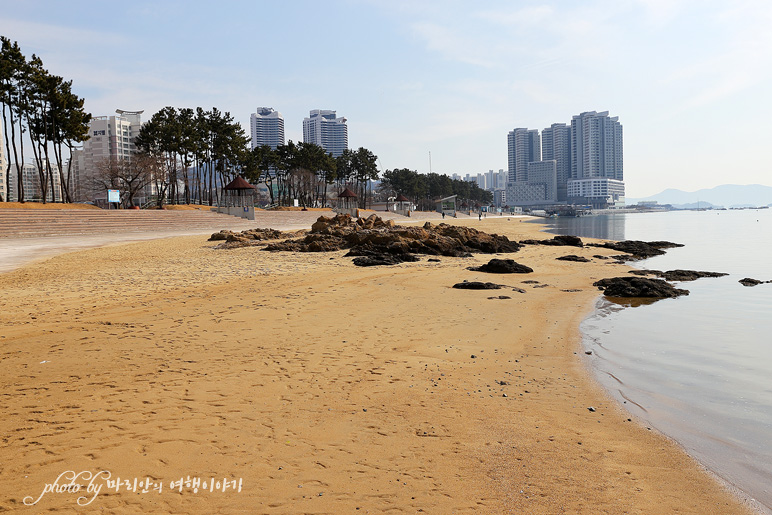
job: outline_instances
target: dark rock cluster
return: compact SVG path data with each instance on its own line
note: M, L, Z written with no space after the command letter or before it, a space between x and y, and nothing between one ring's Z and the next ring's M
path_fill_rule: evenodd
M520 264L511 259L501 259L493 258L486 264L476 267L470 267L469 270L490 273L504 274L513 273L532 273L533 269L525 265Z
M462 282L454 284L452 288L459 289L485 290L494 289L500 289L504 286L499 284L489 282L467 281Z
M576 255L565 255L567 256L562 256L555 259L558 260L569 261L576 262L590 262L591 260L585 257L580 256Z
M317 252L351 249L347 255L372 258L381 255L399 256L402 261L410 261L406 256L412 254L423 254L436 256L467 257L475 252L486 253L505 253L516 252L521 246L505 237L494 234L488 234L472 228L442 224L436 225L426 222L423 227L408 227L396 225L392 220L383 220L375 214L365 219L353 219L348 215L337 215L333 217L320 217L313 225L311 231L302 238L273 243L266 246L264 250L274 251Z
M619 261L627 261L643 259L664 254L665 252L661 249L682 247L682 244L675 243L664 241L657 241L647 242L636 240L626 240L615 242L607 242L600 244L588 244L597 247L606 248L625 253L624 255L616 256L612 257Z
M772 280L764 281L759 280L751 278L744 278L740 280L739 279L739 283L747 287L755 286L760 284L771 283L772 283Z
M558 235L548 240L524 240L520 242L521 244L534 245L565 246L583 247L583 242L579 237L568 235Z
M284 233L281 231L273 229L250 229L237 233L227 230L223 230L219 232L212 234L208 241L224 241L218 248L235 248L254 245L258 242L266 240L271 240L285 238L291 233Z
M597 281L593 284L603 291L605 296L610 297L636 297L659 298L674 298L683 295L688 295L690 291L682 289L677 289L665 281L660 279L652 279L634 276L635 277L624 277L608 278Z
M720 277L728 275L727 273L710 272L702 271L676 269L676 270L663 271L657 270L632 270L628 273L641 276L650 275L662 278L668 281L682 282L689 281L693 281L701 278L710 277L708 278Z

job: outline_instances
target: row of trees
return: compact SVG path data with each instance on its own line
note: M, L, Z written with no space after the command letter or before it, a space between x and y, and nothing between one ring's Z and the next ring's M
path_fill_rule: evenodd
M42 200L53 196L54 173L59 175L60 198L68 202L72 201L71 194L73 181L71 163L67 158L75 146L87 139L91 115L83 111L84 101L72 92L72 82L51 74L43 66L42 60L33 54L29 60L23 54L17 43L0 36L0 100L5 148L12 154L17 176L17 196L20 202L24 202L24 183L22 179L22 164L30 150L38 172ZM10 158L5 173L5 184L10 184L12 165Z
M347 149L335 159L321 147L312 143L294 143L290 140L288 144L279 146L274 150L268 146L256 147L251 154L251 161L245 169L245 176L254 182L263 181L268 187L272 203L287 206L292 199L298 199L303 206L324 206L328 204L328 186L335 184L338 193L346 186L356 191L360 207L365 208L370 193L367 189L370 180L378 179L377 156L367 149L361 147L356 150Z
M432 208L432 201L436 199L456 195L463 201L483 205L490 204L494 198L492 192L480 188L476 183L452 179L448 176L435 173L421 174L415 171L404 168L389 170L383 173L381 187L389 195L403 194L421 208Z
M249 164L248 138L243 129L228 112L223 112L215 108L211 110L184 108L165 107L153 115L141 128L135 142L140 157L153 164L150 168L153 172L152 180L160 207L166 201L173 204L207 203L211 205L217 202L221 187L237 175L244 173Z
M273 149L267 145L250 149L249 141L244 131L228 112L224 113L215 108L211 110L166 107L156 113L142 127L135 141L140 156L151 157L156 161L143 159L141 168L148 171L154 170L152 179L159 202L217 204L223 187L237 176L242 176L254 183L263 182L268 186L272 204L288 205L296 198L303 206L326 205L330 185L337 184L339 190L347 186L356 189L362 203L366 201L368 180L378 178L377 157L368 149L348 150L335 159L317 144L290 142ZM101 177L111 179L117 176L135 175L139 170L131 170L132 166L124 165L122 173L117 173L117 163L103 163Z

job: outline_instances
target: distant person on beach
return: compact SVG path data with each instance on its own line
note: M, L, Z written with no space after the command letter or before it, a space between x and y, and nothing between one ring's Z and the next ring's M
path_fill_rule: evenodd
M442 214L442 218L445 219L445 214L443 210Z
M479 212L478 215L478 220L482 221L481 220L482 216L482 212Z

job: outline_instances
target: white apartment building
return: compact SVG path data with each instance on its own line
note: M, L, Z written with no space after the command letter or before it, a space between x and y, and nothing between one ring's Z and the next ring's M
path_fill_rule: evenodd
M281 113L270 107L258 107L256 113L252 113L250 117L251 137L251 147L253 149L259 146L268 145L274 150L280 145L285 145L285 138L284 119Z
M72 158L75 181L73 197L74 201L91 201L97 198L106 198L106 191L96 182L97 168L101 162L111 159L130 159L136 152L134 141L141 127L141 115L144 111L126 111L118 109L115 116L104 116L91 118L89 132L89 139L84 142L82 149L73 151Z
M527 180L527 168L529 162L540 161L542 158L540 134L537 129L517 128L508 133L508 162L509 182L519 181L523 182Z
M318 109L310 111L309 117L303 120L303 141L306 143L313 143L319 145L334 157L339 157L348 147L347 119L343 117L336 117L336 111L332 110L321 110Z

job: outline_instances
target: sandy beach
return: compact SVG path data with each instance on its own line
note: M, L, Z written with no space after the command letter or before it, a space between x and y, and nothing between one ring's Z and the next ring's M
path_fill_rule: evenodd
M598 295L594 280L626 274L628 267L592 257L615 254L607 249L531 246L506 256L535 269L531 274L494 275L466 270L495 256L482 254L382 267L358 268L341 251L329 253L269 253L254 247L219 251L199 235L91 249L57 256L0 275L0 355L2 462L0 469L0 509L20 512L191 513L652 513L739 514L753 512L703 470L673 442L637 422L606 396L589 374L577 329ZM42 491L68 470L76 474L105 472L130 484L94 492ZM504 217L456 221L513 239L548 238L535 225ZM450 288L465 279L497 282L525 290L466 291ZM172 490L170 483L186 478L217 481L217 492L189 483ZM592 258L588 264L555 260L568 253ZM131 490L135 478L152 484Z

